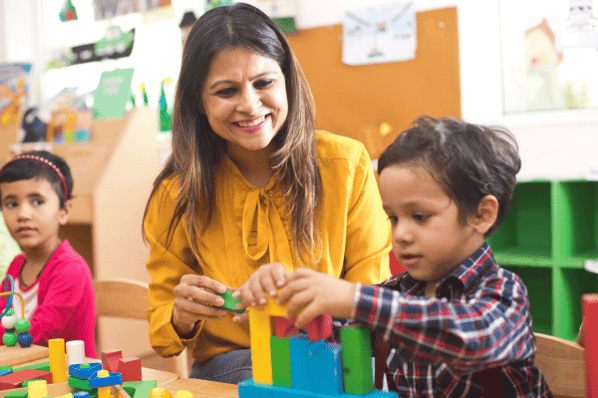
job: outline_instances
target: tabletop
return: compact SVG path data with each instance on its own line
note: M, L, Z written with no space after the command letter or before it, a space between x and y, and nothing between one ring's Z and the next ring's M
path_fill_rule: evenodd
M194 398L238 398L238 394L237 385L197 379L179 379L174 381L168 382L160 386L170 391L173 395L179 390L186 390L191 392L194 396Z

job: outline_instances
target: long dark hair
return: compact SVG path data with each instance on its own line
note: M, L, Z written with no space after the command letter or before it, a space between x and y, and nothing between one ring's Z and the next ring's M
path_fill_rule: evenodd
M313 263L319 244L316 225L317 207L321 190L321 181L315 147L315 112L312 94L302 70L283 33L271 19L257 8L243 3L238 3L231 6L217 7L205 13L194 24L185 43L181 69L176 92L173 119L172 153L163 170L156 179L150 200L164 179L175 176L180 186L173 218L168 229L167 243L172 239L173 231L184 216L187 235L192 237L190 245L198 256L198 242L201 238L212 217L216 168L226 148L226 141L213 132L206 116L202 111L202 89L213 56L219 51L243 47L277 61L285 77L289 113L283 126L274 139L275 152L271 162L283 190L292 224L295 252L300 262Z

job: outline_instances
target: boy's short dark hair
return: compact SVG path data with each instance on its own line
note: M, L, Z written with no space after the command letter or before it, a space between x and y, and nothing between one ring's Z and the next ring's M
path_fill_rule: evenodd
M28 158L19 158L20 154L7 162L0 170L0 183L5 183L31 179L44 179L50 182L59 199L61 208L63 208L66 201L72 198L73 180L71 172L69 167L65 160L56 155L46 151L32 151L21 154L22 155L29 155L41 158L47 160L59 169L64 178L66 186L66 194L62 180L55 170L44 162L39 160Z
M398 164L416 164L425 167L448 195L456 204L459 210L459 219L464 225L468 217L476 213L477 206L485 195L494 195L499 203L497 220L485 235L489 236L496 232L504 219L516 184L516 175L521 166L516 140L509 131L501 127L493 127L470 124L458 119L448 117L436 119L428 116L421 116L414 121L411 127L403 132L387 147L378 160L378 174L385 168Z

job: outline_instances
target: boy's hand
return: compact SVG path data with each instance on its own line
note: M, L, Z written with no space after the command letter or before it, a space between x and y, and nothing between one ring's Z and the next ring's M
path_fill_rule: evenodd
M178 285L174 288L173 292L175 296L172 318L172 324L179 335L184 336L191 334L194 331L196 323L201 320L213 320L222 319L226 314L226 310L219 308L225 303L222 298L214 293L223 293L228 289L232 290L221 283L202 275L187 274L183 276Z
M288 303L287 319L297 316L295 326L302 328L305 324L318 315L327 314L344 319L352 317L355 287L353 283L306 268L299 268L289 276L286 284L279 295L278 304Z
M255 307L267 304L267 296L276 297L278 289L285 285L287 279L290 273L281 263L271 263L262 266L251 275L246 282L233 293L233 298L243 298L237 303L235 308L241 310L251 306ZM233 316L233 321L238 322L245 322L248 318L248 313Z

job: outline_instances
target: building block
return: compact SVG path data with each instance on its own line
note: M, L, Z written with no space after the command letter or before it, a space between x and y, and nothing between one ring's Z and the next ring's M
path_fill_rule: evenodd
M59 338L57 339L49 339L48 342L50 365L50 370L53 376L52 383L67 382L67 372L66 361L65 346L64 339Z
M84 364L75 364L69 366L69 375L79 379L84 379L86 380L94 374L103 369L101 363L86 363Z
M50 363L51 362L48 361L35 364L17 368L13 369L13 371L17 371L27 369L41 370L50 372Z
M190 391L186 390L179 390L175 393L175 397L173 398L193 398L193 394Z
M266 305L262 307L251 307L248 309L249 315L250 341L251 349L253 353L259 353L259 355L252 355L252 359L253 377L256 382L272 384L271 352L270 351L270 337L272 334L272 322Z
M43 398L48 396L47 382L45 380L41 380L33 381L33 380L28 383L27 389L28 387L28 398Z
M119 360L123 357L121 350L115 349L110 349L102 352L101 354L102 368L111 372L116 372L118 368L118 364Z
M90 388L97 388L110 386L120 384L122 384L122 374L114 372L110 372L106 370L102 370L89 377L88 381Z
M89 392L85 391L77 391L72 393L73 397L74 398L90 398L90 396Z
M268 303L267 305L270 316L286 317L287 311L287 305L280 305L276 303L277 298L268 296L267 299L268 299ZM280 290L279 288L278 293L280 293L281 289Z
M113 394L114 397L117 398L132 398L132 396L123 389L122 385L116 385L111 387Z
M342 368L345 392L355 394L366 394L374 390L374 383L372 369L372 352L371 331L365 326L349 327L341 329L340 335L342 350Z
M30 380L24 381L21 385L22 388L27 388L31 382L38 381L40 381L40 379L32 379Z
M272 367L272 384L279 386L292 387L291 368L290 343L288 337L280 338L276 336L271 336L270 339Z
M13 373L13 371L12 367L8 366L2 366L4 367L0 367L0 376L7 375L5 374Z
M88 391L92 390L91 386L90 388L88 379L80 379L72 376L68 376L68 385L73 388L75 388L79 390L83 390Z
M314 318L309 322L304 327L309 337L310 341L316 341L329 338L332 334L332 317L328 314L324 314L318 316Z
M358 398L397 398L397 394L393 392L373 391L367 394L358 396L351 394L344 393L339 395L334 395L310 392L296 389L253 382L253 379L249 379L238 384L238 393L240 398Z
M28 396L27 390L25 389L20 389L16 390L7 392L4 396L4 398L27 398Z
M246 311L244 310L238 310L235 308L236 304L243 298L238 298L236 299L232 297L233 292L228 290L223 293L224 294L216 293L216 294L224 299L224 303L222 307L224 309L237 313L243 313Z
M274 335L280 338L291 337L303 333L300 329L294 326L296 318L288 319L284 317L274 316Z
M0 377L0 390L14 389L21 387L22 383L25 381L33 379L44 379L48 384L52 382L53 373L38 370L30 369L25 369L20 371L11 373Z
M157 382L154 380L146 380L148 381L124 382L122 385L123 389L133 398L149 398L149 393L153 388L157 387Z
M329 343L323 340L316 342L309 341L307 334L290 338L291 373L293 389L303 390L318 393L333 395L338 395L343 393L341 359L341 348L340 344Z
M139 358L135 357L120 358L116 372L121 374L123 382L132 381L142 381L141 361Z
M167 390L165 388L159 387L158 387L151 389L149 394L150 398L173 398L172 394Z
M85 346L84 341L80 340L73 340L66 342L66 352L68 361L68 365L80 364L85 363Z
M111 394L111 390L110 386L104 386L102 387L98 387L98 398L110 398Z

